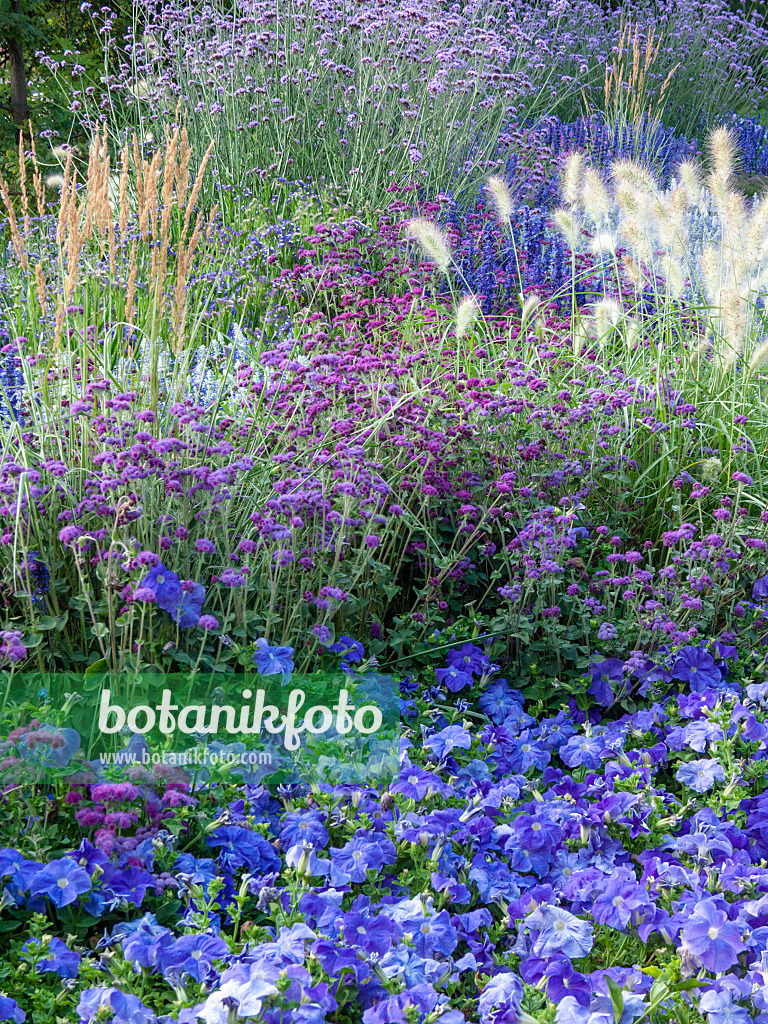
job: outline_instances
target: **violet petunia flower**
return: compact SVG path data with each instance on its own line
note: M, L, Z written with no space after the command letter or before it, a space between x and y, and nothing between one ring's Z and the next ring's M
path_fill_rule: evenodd
M696 955L706 969L715 973L719 973L727 971L738 962L738 955L746 949L742 939L740 926L730 920L726 911L721 909L714 898L709 897L696 903L692 914L683 928L682 937L686 948Z

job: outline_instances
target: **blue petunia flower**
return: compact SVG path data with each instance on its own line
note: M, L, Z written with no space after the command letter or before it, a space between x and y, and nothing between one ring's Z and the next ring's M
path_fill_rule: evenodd
M361 836L356 836L340 849L331 848L330 852L332 861L331 884L335 887L353 882L360 883L367 881L367 871L373 869L378 870L384 863L384 852L378 843L369 841Z
M221 865L228 871L233 871L238 867L244 866L254 875L273 873L279 874L282 868L282 861L274 846L261 835L246 828L235 825L219 828L206 838L209 846L220 847L218 858Z
M446 668L436 669L436 675L438 682L445 685L450 692L458 692L468 686L471 688L473 681L472 674L459 664L451 664Z
M737 923L729 920L728 913L718 905L719 901L715 898L710 897L697 901L690 916L682 931L682 936L685 945L701 962L706 969L716 974L727 971L738 962L739 954L747 948L742 940L741 929Z
M168 611L181 600L182 590L180 577L174 572L166 567L161 561L156 566L148 572L140 582L139 587L151 589L155 595L155 601L161 609Z
M61 978L68 979L77 978L82 955L70 949L60 938L52 937L43 958L37 960L35 968L37 973L56 973ZM26 941L22 947L21 954L23 959L30 960L40 954L42 943L39 938L33 938Z
M542 904L524 920L526 927L537 933L533 945L535 955L543 958L550 957L559 953L573 959L585 956L591 951L593 944L593 929L590 923L561 908L546 904Z
M558 753L562 761L571 768L583 765L589 769L597 769L602 762L603 755L608 756L609 752L605 748L605 744L597 737L577 734L570 737L564 745L559 748Z
M205 599L206 591L205 587L198 583L193 583L192 588L184 591L180 600L174 604L172 608L166 609L180 628L186 629L197 625L200 619L203 604Z
M35 874L30 885L31 896L40 895L47 896L53 905L59 908L72 904L78 897L91 890L92 882L87 872L71 858L65 857L50 862L40 871Z
M470 749L472 742L472 738L469 732L461 726L455 725L447 727L424 741L424 747L433 751L438 760L444 760L455 749Z
M95 988L87 989L82 992L77 1008L80 1024L90 1024L103 1006L111 1015L111 1024L156 1024L157 1018L153 1011L147 1008L136 995L127 994L114 987L108 988ZM98 1019L106 1019L102 1016Z
M448 651L446 658L448 665L456 668L463 672L476 675L482 675L490 666L490 659L485 655L480 648L473 644L467 643L457 650L453 649Z
M614 693L611 683L622 683L624 676L624 664L622 660L614 658L607 658L592 665L590 670L591 676L591 684L588 692L593 695L599 705L608 706L614 702Z
M289 680L294 669L293 654L295 648L288 646L284 647L270 646L266 639L262 637L256 641L256 649L253 656L259 674L265 676L282 674L284 686Z
M198 624L206 592L205 587L198 583L184 584L177 574L159 562L140 582L139 587L153 590L155 597L155 602L160 609L167 612L180 628L190 628Z
M752 1018L746 1008L734 1004L732 994L728 989L718 992L711 990L702 995L699 1001L698 1008L700 1013L706 1013L708 1024L751 1024Z
M328 647L328 651L334 653L342 655L342 659L340 663L341 669L345 671L352 665L362 661L364 654L363 644L343 634L338 641Z
M166 978L187 976L197 983L203 983L214 960L221 958L228 953L229 948L224 940L217 936L203 934L183 935L170 945L162 949L158 965L162 973Z
M497 679L487 687L479 699L478 703L480 708L493 722L500 724L504 721L509 713L516 709L522 709L523 697L519 690L513 690L505 679ZM531 719L529 724L535 724L535 720Z
M720 669L716 667L714 659L706 650L689 645L680 650L670 672L673 678L683 681L688 682L692 691L699 692L711 687L717 689L722 681L722 675Z
M12 1020L19 1024L26 1020L26 1015L25 1011L21 1009L16 1001L10 997L0 996L0 1021L8 1021Z
M520 1011L523 994L523 987L520 977L508 970L504 970L492 977L481 993L478 1007L482 1021L515 1021L520 1019Z
M711 789L717 781L725 781L725 771L719 760L703 758L684 763L679 767L675 777L677 781L698 793L704 793Z

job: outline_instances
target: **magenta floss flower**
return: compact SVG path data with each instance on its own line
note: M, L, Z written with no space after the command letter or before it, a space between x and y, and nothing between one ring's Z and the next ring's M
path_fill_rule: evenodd
M58 537L60 542L65 546L70 546L81 536L82 532L81 528L77 526L72 525L63 528L59 532Z
M605 622L600 625L598 632L598 639L602 642L614 640L618 635L618 629L611 623Z
M228 588L244 586L246 581L244 575L233 570L229 569L223 571L218 581Z
M28 655L28 649L22 642L23 635L20 631L6 630L0 632L0 665L15 664L25 660Z

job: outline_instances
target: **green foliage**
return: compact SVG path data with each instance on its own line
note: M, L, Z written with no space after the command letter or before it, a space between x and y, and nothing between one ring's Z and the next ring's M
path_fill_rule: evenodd
M13 10L11 0L0 0L0 38L16 38L22 45L28 82L28 99L35 138L87 146L88 135L78 114L70 110L73 68L78 67L95 84L94 91L103 89L104 55L102 40L90 14L74 0L20 0L18 12ZM9 92L6 67L0 70L0 170L15 197L18 193L18 152L17 129L9 115ZM115 19L115 29L121 35L131 20L132 0L107 0ZM40 59L41 53L59 65L54 75L49 65Z

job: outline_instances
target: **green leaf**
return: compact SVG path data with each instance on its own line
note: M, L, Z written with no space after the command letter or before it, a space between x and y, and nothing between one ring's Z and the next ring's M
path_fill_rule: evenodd
M46 631L57 627L58 620L55 616L45 615L40 617L36 625L38 629Z
M649 996L650 1002L653 1003L659 1004L670 995L670 988L668 984L662 977L655 981L650 991Z
M674 987L678 991L687 991L699 987L705 986L709 984L707 981L698 979L687 979L677 982Z
M100 659L85 668L85 675L92 675L108 671L107 670L107 664L104 659Z
M624 995L622 990L616 982L606 975L605 978L609 992L614 1014L614 1019L616 1024L620 1021L624 1011Z

